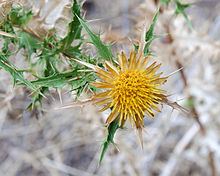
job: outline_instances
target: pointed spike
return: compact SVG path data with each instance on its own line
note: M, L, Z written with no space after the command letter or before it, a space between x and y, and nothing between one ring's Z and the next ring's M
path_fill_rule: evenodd
M114 65L107 61L105 62L105 66L108 70L110 72L115 76L119 75L119 73L117 69Z
M176 102L172 102L166 98L163 100L164 102L165 103L174 109L181 111L183 114L189 114L190 113L189 110L181 106Z
M105 80L112 81L113 78L110 72L108 72L98 67L96 67L96 71L98 76L102 79Z
M5 31L0 31L0 35L12 38L16 38L16 36L12 34L4 32Z
M98 111L101 112L102 112L110 108L111 107L111 103L107 104L103 107L103 108Z
M128 65L126 56L123 51L122 53L118 55L119 63L120 66L122 71L126 70Z
M93 101L93 99L89 99L81 102L80 101L72 103L73 104L66 105L59 107L53 108L56 110L64 109L78 107L82 107L86 105L91 104Z
M184 67L182 67L178 69L168 75L167 77L169 77L184 69Z
M113 121L108 125L108 132L107 137L103 144L102 145L102 149L99 160L99 165L100 165L108 148L110 144L110 143L114 144L114 136L116 132L119 127L118 123L118 119L117 119Z
M138 137L142 150L144 149L143 141L143 137L142 128L140 127L138 128L137 129Z
M100 166L106 152L109 146L110 143L111 142L107 140L102 144L102 148L101 153L99 159L99 166Z
M103 98L105 99L100 99L95 101L95 104L98 105L102 105L109 104L111 102L111 98Z
M63 100L62 96L61 91L60 89L57 89L57 91L59 98L61 104L63 104Z
M113 85L110 84L105 82L94 82L89 84L97 88L103 88L108 89L109 87L109 89L113 88Z
M106 121L106 124L110 124L111 123L116 119L119 114L120 113L116 111L118 110L115 110L111 112L111 113L108 117Z
M86 62L75 59L72 59L75 61L79 63L80 63L80 64L92 69L92 70L96 71L96 66Z
M129 69L134 69L132 68L136 67L136 61L137 63L136 58L136 53L137 52L133 51L130 53L129 62L129 67L128 65Z
M98 93L93 96L96 98L103 98L108 97L108 96L110 92L108 89L107 91L105 91Z

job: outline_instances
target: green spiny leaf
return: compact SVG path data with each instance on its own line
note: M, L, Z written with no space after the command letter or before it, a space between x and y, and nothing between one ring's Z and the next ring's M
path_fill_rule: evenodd
M8 15L9 20L13 23L12 24L17 26L22 27L26 25L29 21L32 18L33 14L31 10L26 10L22 7L19 5L13 7Z
M34 96L32 98L32 102L28 105L27 109L32 110L37 107L37 102L38 104L39 102L40 106L43 98L43 95L46 94L44 93L48 91L48 87L43 87L39 89L39 93L34 94Z
M6 57L10 57L8 56L12 55L12 53L9 49L9 44L14 43L14 45L17 41L17 38L11 38L3 36L0 36L1 39L2 37L3 41L3 47L1 48L1 52L3 52ZM7 33L12 34L14 35L15 33L14 29L10 21L4 20L1 26L0 27L1 30Z
M74 46L70 46L66 49L65 49L64 53L66 56L74 58L74 57L78 57L78 58L82 56L81 53L81 52L80 48L81 44L78 45L73 47Z
M9 45L11 42L11 38L4 38L3 48L2 46L1 50L2 54L3 52L5 56L8 57L13 53L9 50Z
M181 3L179 0L174 1L176 2L176 14L185 14L185 10L189 7L190 7L191 4L188 3L186 4Z
M154 34L154 29L158 18L159 12L159 11L158 9L154 16L151 24L148 30L145 35L145 43L146 41L144 48L144 54L145 56L149 54L150 54L150 46L152 42L156 37Z
M41 46L39 42L36 38L25 32L20 32L18 33L19 45L19 49L22 48L26 49L28 53L28 57L30 58L31 54L33 54L35 52L37 52L35 51L41 47L39 46Z
M192 24L187 15L185 11L187 8L191 6L191 4L189 3L185 4L180 2L179 0L175 0L176 6L175 14L178 15L179 14L183 15L187 22L188 26L192 29L192 27L193 29Z
M77 16L81 24L85 30L88 34L92 43L93 43L96 48L97 48L98 52L103 59L111 60L113 59L113 55L109 47L109 46L106 45L101 41L100 36L99 36L95 34L90 30L88 26L81 18Z
M5 32L12 34L16 34L15 33L12 23L8 20L4 20L0 27L0 29L1 29Z
M56 50L50 49L52 50L47 50L48 44L46 39L43 44L43 50L40 56L40 60L44 61L45 63L45 68L43 68L43 75L46 77L48 77L57 73L57 71L53 64L53 59L55 58ZM37 107L38 102L41 106L41 102L43 98L43 96L42 95L49 91L49 88L44 86L41 86L40 90L39 88L40 93L35 93L33 97L32 96L32 101L28 107L27 109L31 109L32 110L36 107Z
M63 51L68 50L73 41L77 39L81 39L81 33L82 27L77 16L81 18L80 6L77 2L76 0L73 1L72 10L73 18L71 22L69 24L68 32L66 36L61 42L61 50ZM79 48L80 46L81 45L76 46ZM78 49L77 51L79 51Z
M115 120L111 123L109 125L107 131L108 129L108 132L106 140L103 142L102 147L102 148L99 160L99 164L101 164L101 163L108 148L111 143L114 144L114 136L116 132L119 127L119 123L117 118L116 120Z
M19 82L25 85L32 90L36 92L38 92L37 87L34 85L29 81L24 78L22 73L18 71L12 63L10 63L4 55L3 53L0 53L0 67L1 67L6 71L10 73L13 78L15 83L17 82L15 81L21 81Z
M34 81L32 81L32 85L33 84L37 86L51 87L58 88L62 87L66 84L70 83L72 79L73 80L77 75L77 71L75 70L73 71L69 71L65 73L57 73L51 76L47 77L40 78Z

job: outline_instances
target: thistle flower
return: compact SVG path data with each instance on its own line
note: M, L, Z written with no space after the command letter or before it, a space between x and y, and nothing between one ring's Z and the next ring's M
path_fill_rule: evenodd
M107 119L106 123L108 125L116 119L118 119L120 127L123 127L128 118L132 125L141 130L144 126L144 116L154 117L154 112L156 111L160 112L158 105L163 102L166 98L165 91L159 88L161 85L167 81L167 77L161 77L162 73L156 73L159 68L160 68L161 64L153 63L147 67L149 59L148 57L139 56L133 51L128 59L123 52L118 55L118 66L115 66L109 62L105 62L104 69L99 67L95 67L96 72L101 81L92 83L92 85L98 88L102 89L102 92L95 94L93 98L96 105L104 107L99 111L104 111L111 108L111 112Z

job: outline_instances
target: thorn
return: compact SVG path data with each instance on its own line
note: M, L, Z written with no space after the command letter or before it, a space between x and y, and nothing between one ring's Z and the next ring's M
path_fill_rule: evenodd
M58 94L59 98L61 104L63 104L63 98L62 100L61 90L59 89L57 89Z
M80 101L76 102L73 103L68 105L63 105L65 106L55 108L55 110L65 109L69 108L80 107L86 106L85 105L90 103L94 100L93 99L89 99L81 102Z
M105 20L104 18L96 18L98 19L87 20L87 24L88 23L96 22L99 21L97 22Z
M173 75L182 70L183 70L183 67L182 67L177 70L169 74L167 77L169 77Z
M118 152L120 152L120 150L117 144L113 142L112 143Z
M16 38L16 36L12 34L4 32L5 31L0 31L0 35L13 38Z
M188 110L185 108L181 106L176 102L172 102L167 99L165 99L164 102L168 105L174 109L179 110L184 114L189 114L190 113L189 110Z
M92 64L82 61L76 59L72 59L75 61L81 64L82 65L83 65L94 70L96 70L96 66Z
M137 128L138 136L139 141L141 145L142 151L144 148L143 141L143 137L142 128Z

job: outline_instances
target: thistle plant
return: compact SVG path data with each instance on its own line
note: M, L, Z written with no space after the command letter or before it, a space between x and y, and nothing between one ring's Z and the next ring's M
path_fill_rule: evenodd
M92 32L90 28L82 17L81 7L76 0L73 0L71 8L72 14L72 19L68 26L68 32L63 38L59 36L54 32L48 31L46 37L34 32L28 26L34 15L31 10L28 10L18 4L5 4L10 8L4 13L4 17L0 19L0 36L3 43L0 53L0 67L11 75L14 81L14 85L26 87L31 93L32 100L26 109L32 110L40 107L44 98L49 94L51 89L63 89L65 85L69 90L76 92L76 99L80 96L82 92L89 90L94 93L91 97L93 104L101 107L100 111L104 111L108 109L111 111L106 121L106 125L108 133L104 141L100 157L101 162L108 147L112 142L114 145L114 136L117 130L124 127L127 120L138 130L141 143L143 147L142 132L144 125L144 117L154 118L155 111L160 112L160 104L167 104L172 105L167 98L167 92L160 87L167 81L168 76L163 76L163 73L159 71L161 64L154 62L150 64L152 53L150 47L153 40L157 38L154 32L155 25L160 11L157 11L148 30L144 30L144 36L127 57L124 52L117 51L119 56L114 56L110 45L103 43L99 35ZM17 68L8 58L14 55L23 48L28 68ZM94 58L88 54L83 52L83 47L87 42L82 35L82 29L86 30L91 42L97 50L97 54ZM175 1L178 5L178 13L184 12L185 6L182 8L180 1ZM10 50L10 45L15 46L15 51ZM79 41L77 45L73 45L74 41Z
M130 56L128 58L124 52L119 53L117 57L113 57L110 48L101 42L100 38L93 33L82 19L79 19L81 24L85 29L90 37L92 43L95 45L100 56L105 57L107 61L102 64L102 67L81 61L76 59L77 62L92 69L93 72L97 75L98 79L96 82L92 82L90 85L94 86L97 90L91 99L95 105L102 107L100 110L101 112L110 109L110 113L106 121L106 126L108 131L107 136L102 145L102 151L99 160L99 164L103 159L104 155L111 143L114 144L114 137L116 132L120 127L122 130L127 120L129 120L132 126L136 128L138 132L138 136L142 147L143 147L142 131L144 127L144 117L146 116L152 118L154 117L155 111L160 112L158 105L167 104L174 108L178 108L181 110L185 110L176 103L171 103L167 98L166 91L161 88L161 85L167 82L168 76L162 76L162 72L157 72L162 64L155 62L149 65L150 58L152 57L152 53L150 47L153 40L157 38L154 32L155 25L158 18L159 10L157 10L148 29L149 30L144 29L144 37L141 38L139 44L135 46L134 50L130 52ZM104 55L103 51L106 51Z

